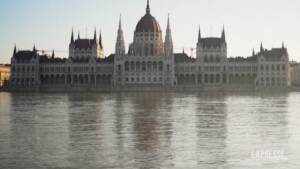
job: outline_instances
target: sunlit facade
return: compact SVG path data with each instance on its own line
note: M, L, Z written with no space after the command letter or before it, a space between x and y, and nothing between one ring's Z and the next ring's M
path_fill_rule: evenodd
M0 64L0 88L4 87L4 86L8 81L10 77L10 65Z

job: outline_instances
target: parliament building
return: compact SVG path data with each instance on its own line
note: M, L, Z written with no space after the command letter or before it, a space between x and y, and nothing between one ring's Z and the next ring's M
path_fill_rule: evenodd
M290 84L289 58L287 50L283 43L281 47L268 50L264 48L262 44L258 52L253 51L252 55L248 57L237 57L231 58L227 57L227 43L224 27L219 37L203 37L199 27L199 32L195 39L199 39L196 45L196 57L188 56L185 52L179 53L174 53L173 45L172 32L169 17L164 37L159 23L151 14L149 0L146 9L146 13L139 21L136 26L134 33L133 41L126 49L121 20L120 18L115 47L115 53L108 56L104 56L101 32L98 38L96 30L92 39L82 39L79 34L76 39L72 30L69 47L69 54L68 58L62 58L56 57L54 52L50 55L43 54L34 46L32 50L18 50L15 46L11 62L11 75L8 85L10 90L65 91L90 91L133 89L185 89L185 88L202 90L209 89L230 89L249 88L253 89L270 88L287 88Z

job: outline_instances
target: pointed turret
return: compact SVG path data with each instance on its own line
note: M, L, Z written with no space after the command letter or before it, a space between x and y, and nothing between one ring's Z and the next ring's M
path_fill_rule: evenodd
M93 39L96 44L97 38L96 27L94 30L94 39Z
M115 53L120 56L125 55L125 45L123 32L122 27L122 18L120 14L119 22L118 31L116 44L115 49Z
M102 34L100 29L99 41L99 45L101 49L103 49L102 40Z
M196 58L199 59L200 59L203 48L202 43L201 28L199 24L198 36L198 40L196 46Z
M170 56L173 55L173 43L171 30L170 25L170 16L168 13L168 17L167 26L165 40L165 52L166 56Z
M225 30L225 28L223 24L222 36L221 37L224 42L226 41Z
M285 46L283 41L282 44L282 49L285 49Z
M119 19L119 21L118 30L122 30L122 14L120 14Z
M80 37L80 32L78 30L78 36L77 38L79 41Z
M35 45L35 43L33 47L33 52L37 52Z
M16 52L17 54L16 43L14 46L14 50L13 54L15 57Z
M201 41L201 37L202 39L201 34L201 29L199 25L198 38L198 43L202 42Z
M149 0L147 0L147 1L146 14L150 14L150 9Z
M55 57L55 53L53 48L52 53L52 55L51 56L53 60Z
M263 52L264 51L263 44L261 41L260 52Z
M74 36L73 27L72 30L70 43L73 44L74 42Z
M167 25L167 30L170 30L170 14L168 14Z
M253 47L252 56L255 56L255 51Z

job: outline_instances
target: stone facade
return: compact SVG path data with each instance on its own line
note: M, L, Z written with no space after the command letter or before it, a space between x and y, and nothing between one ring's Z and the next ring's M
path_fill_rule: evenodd
M299 87L300 85L300 64L298 63L294 63L292 64L291 65L291 82L292 86L296 86Z
M115 49L115 54L105 57L101 34L97 40L97 34L95 30L93 39L81 39L79 34L75 41L73 30L69 46L69 57L64 59L56 58L54 53L50 56L41 53L34 47L32 51L17 51L16 46L11 60L12 70L12 75L9 83L11 88L58 89L103 89L101 88L120 89L146 87L157 87L175 89L178 87L190 87L195 89L214 88L218 88L222 89L230 87L234 88L239 87L264 88L286 88L290 85L289 64L289 58L287 50L284 46L268 50L264 49L262 45L260 51L248 57L242 57L228 58L227 53L227 44L224 27L220 37L202 37L201 32L199 27L198 41L196 45L196 58L193 58L184 53L174 53L173 48L173 42L169 16L164 39L160 25L151 14L148 1L145 15L139 21L134 32L133 42L128 46L128 52L126 52L124 33L122 29L122 22L120 18Z

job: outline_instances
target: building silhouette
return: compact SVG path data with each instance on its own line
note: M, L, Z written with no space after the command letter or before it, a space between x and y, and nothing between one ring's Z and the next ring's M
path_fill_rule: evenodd
M158 21L151 14L150 6L148 0L146 9L146 13L139 21L135 29L133 41L128 47L128 52L126 49L121 17L120 17L115 48L115 53L105 57L103 52L104 48L102 41L101 32L98 38L96 30L92 39L86 39L80 38L79 32L76 40L72 31L69 47L69 58L56 58L54 52L49 56L39 52L34 46L32 50L28 51L23 50L19 52L15 46L13 55L11 59L11 77L9 84L11 90L80 90L135 89L145 88L150 89L156 88L167 89L172 89L186 87L195 89L258 88L286 88L290 85L289 64L289 55L283 43L281 48L274 48L270 50L264 49L262 43L259 52L253 51L252 56L244 57L228 58L227 53L227 46L225 30L223 27L220 37L203 37L199 27L198 40L196 47L196 59L189 56L184 52L174 54L172 32L169 16L164 38L163 32Z

